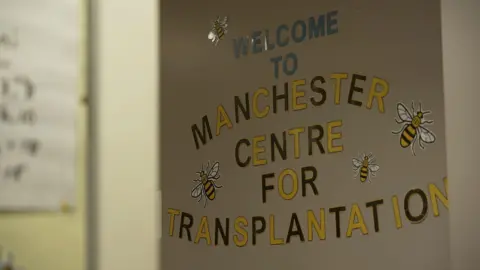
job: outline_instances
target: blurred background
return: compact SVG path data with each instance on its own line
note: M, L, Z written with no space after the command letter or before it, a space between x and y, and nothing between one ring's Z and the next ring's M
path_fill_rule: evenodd
M20 74L27 74L34 81L38 96L34 99L38 121L35 128L39 130L48 129L71 138L62 149L52 149L42 157L40 147L38 159L67 160L62 168L54 168L54 173L61 173L71 180L68 184L50 183L33 187L35 199L0 199L0 269L72 270L95 269L158 269L158 239L159 219L157 195L158 147L158 77L159 33L158 2L154 0L131 1L49 0L0 0L0 58L10 62L0 67L2 79ZM3 141L5 134L37 136L47 145L54 135L8 127L2 123L0 130ZM52 100L47 93L51 89L61 89L63 100ZM10 190L1 181L0 194L19 194L18 190ZM42 194L44 186L56 187L56 192ZM27 104L11 101L11 107L19 107ZM25 161L33 167L37 161L32 159ZM56 58L46 55L49 51L60 56ZM44 171L43 167L31 172L40 173ZM55 105L59 110L48 109ZM4 163L2 158L0 166L3 170ZM8 101L2 95L2 103ZM13 116L15 109L9 108ZM53 115L63 115L62 119Z

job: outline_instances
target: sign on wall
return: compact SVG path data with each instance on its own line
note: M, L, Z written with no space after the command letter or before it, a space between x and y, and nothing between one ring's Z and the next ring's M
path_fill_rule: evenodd
M398 3L377 0L361 1L316 1L301 0L294 3L264 2L247 10L248 3L211 1L204 11L183 1L162 1L162 43L161 178L163 222L162 245L162 269L343 269L449 269L448 220L448 202L446 170L440 22L440 3L435 1Z
M2 2L0 13L0 172L0 210L26 211L47 210L57 210L74 204L75 196L75 120L78 79L78 52L79 31L77 11L78 1L71 0L67 1L44 0L40 1L24 0L7 0Z

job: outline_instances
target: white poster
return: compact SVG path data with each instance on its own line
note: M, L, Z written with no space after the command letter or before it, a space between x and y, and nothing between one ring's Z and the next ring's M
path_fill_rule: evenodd
M41 211L58 210L67 206L73 206L75 201L75 116L79 66L78 61L79 47L78 0L1 0L0 5L0 211Z

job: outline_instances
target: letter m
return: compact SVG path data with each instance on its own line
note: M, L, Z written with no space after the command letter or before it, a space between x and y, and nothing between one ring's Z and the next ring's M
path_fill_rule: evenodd
M208 137L211 141L212 137L212 134L209 122L207 115L206 115L202 117L202 132L201 132L196 124L192 125L191 129L192 129L193 136L197 151L200 147L199 140L199 138L203 146L207 143L207 138L206 136L208 131Z
M323 15L319 15L316 22L315 17L310 17L309 20L309 39L316 38L318 38L319 34L321 36L325 36L325 16Z

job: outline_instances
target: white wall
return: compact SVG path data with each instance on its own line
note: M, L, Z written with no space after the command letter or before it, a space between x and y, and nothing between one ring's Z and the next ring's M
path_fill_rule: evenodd
M157 68L158 56L158 15L157 0L132 1L128 0L93 0L94 18L93 33L94 57L92 65L94 74L93 102L95 106L93 111L95 144L94 154L99 155L95 158L94 175L98 182L94 187L97 199L96 216L96 232L92 238L96 238L97 249L90 252L98 253L96 263L99 270L158 270L157 263L156 215L157 161L158 144L157 133L158 97Z
M479 210L480 174L478 168L480 168L480 109L476 102L480 97L480 85L476 81L480 74L480 18L478 14L480 10L480 1L470 0L459 1L442 0L442 27L444 58L444 81L445 89L447 154L449 183L450 211L451 223L450 234L452 266L452 270L475 270L480 269L480 256L478 256L480 248L480 221Z

